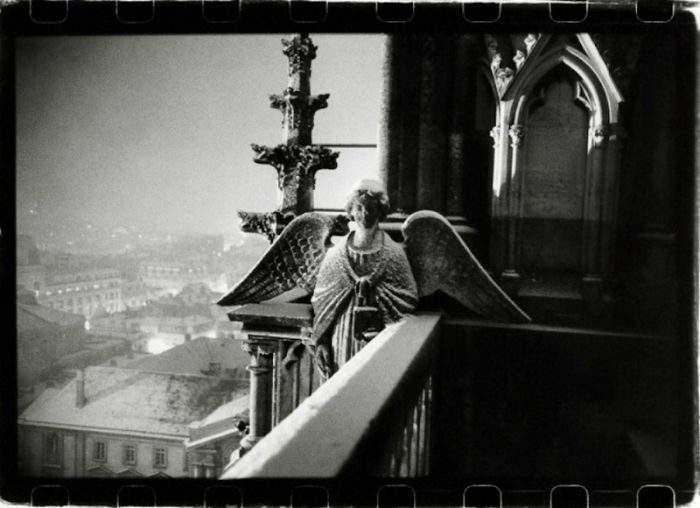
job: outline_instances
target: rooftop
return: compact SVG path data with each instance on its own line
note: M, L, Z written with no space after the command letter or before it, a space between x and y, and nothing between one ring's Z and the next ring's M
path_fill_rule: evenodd
M76 407L77 381L73 380L60 391L42 395L23 412L19 419L19 424L44 425L55 427L84 428L100 431L139 435L154 435L179 438L188 436L188 425L207 416L225 400L243 395L244 391L236 392L232 382L211 376L185 374L146 372L126 368L106 367L90 367L85 370L85 383L84 390L86 401L83 407Z
M83 326L85 319L82 315L73 314L38 305L22 303L17 303L17 328L18 332L33 330L50 326Z
M229 369L239 369L243 372L249 361L249 355L242 350L240 341L228 339L216 339L200 337L168 350L162 353L133 361L129 364L129 368L152 371L188 374L199 374L210 369L212 363L220 363L222 371Z

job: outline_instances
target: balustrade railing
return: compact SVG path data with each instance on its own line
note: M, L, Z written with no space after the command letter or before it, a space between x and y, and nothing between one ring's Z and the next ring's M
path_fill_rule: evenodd
M364 475L409 477L427 475L431 468L434 368L440 320L440 315L429 314L410 317L385 329L328 380L303 401L298 397L299 406L270 430L261 425L254 428L253 406L251 409L251 433L256 439L254 447L227 467L221 478L270 477L331 477L356 472ZM292 377L277 376L276 397L284 393L283 384L290 388L292 406L296 392ZM249 331L248 339L253 342L263 339ZM284 365L285 352L274 357ZM251 383L251 391L268 394ZM251 368L254 376L258 375L259 363ZM261 400L251 393L251 404ZM272 364L267 364L268 372L277 371ZM296 386L306 375L301 371ZM244 328L253 324L249 316ZM283 415L279 401L277 416ZM272 412L264 420L272 423ZM270 361L276 351L269 350Z

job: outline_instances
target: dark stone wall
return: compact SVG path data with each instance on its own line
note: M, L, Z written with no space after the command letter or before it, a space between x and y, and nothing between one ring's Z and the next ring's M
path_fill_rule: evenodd
M631 79L622 114L622 123L626 131L621 159L617 249L618 321L632 328L676 333L676 323L689 320L688 312L691 256L693 167L693 129L694 79L689 70L693 60L693 45L687 32L665 30L648 33L642 42L636 67Z
M681 447L683 428L679 419L679 391L684 381L676 368L676 350L673 342L636 335L588 332L552 327L497 327L470 321L446 321L442 338L437 399L440 407L436 427L440 474L509 485L521 479L532 481L573 479L588 486L599 485L631 486L642 479L650 481L679 477L679 454L692 452Z

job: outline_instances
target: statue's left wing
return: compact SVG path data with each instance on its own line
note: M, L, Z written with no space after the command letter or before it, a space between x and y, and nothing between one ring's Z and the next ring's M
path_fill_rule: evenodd
M515 304L488 274L450 224L442 215L431 211L420 211L409 216L402 227L407 254L418 286L419 296L425 296L441 290L475 312L487 318L510 322L531 322L530 317Z
M233 289L217 302L221 306L240 305L268 300L294 288L298 287L309 293L313 292L317 274L330 242L331 235L338 224L338 219L317 212L308 212L294 219L283 231L253 268Z

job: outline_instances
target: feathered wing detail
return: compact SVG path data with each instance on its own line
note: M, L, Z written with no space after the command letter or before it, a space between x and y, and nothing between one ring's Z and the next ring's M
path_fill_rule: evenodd
M431 211L420 211L409 216L402 227L406 250L418 288L419 296L425 296L441 290L475 312L487 318L510 322L531 322L530 317L516 305L488 274L450 224L442 215Z
M328 248L335 218L312 211L297 217L290 223L246 276L230 291L217 302L221 306L236 305L265 301L297 287L311 293L315 285L317 273Z

